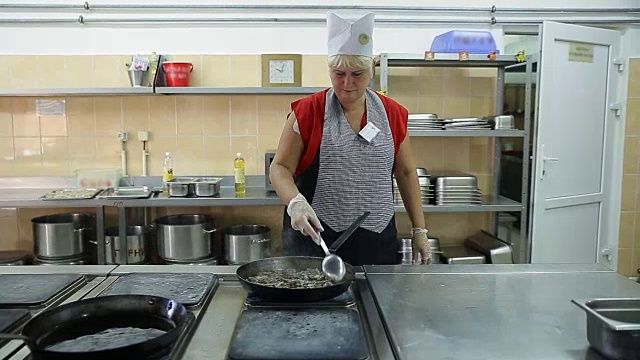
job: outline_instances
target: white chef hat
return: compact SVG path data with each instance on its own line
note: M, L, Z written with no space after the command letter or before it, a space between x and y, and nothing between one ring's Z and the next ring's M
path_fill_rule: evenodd
M353 23L344 19L330 11L327 16L328 38L328 56L341 55L359 55L373 57L373 44L372 40L375 15L374 13L370 13L360 18Z

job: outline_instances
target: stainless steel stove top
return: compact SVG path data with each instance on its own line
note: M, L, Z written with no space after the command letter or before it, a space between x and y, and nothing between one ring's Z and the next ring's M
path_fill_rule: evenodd
M170 353L160 354L153 359L169 360L178 359L229 359L228 355L233 343L232 339L237 327L242 325L243 316L250 316L262 311L269 313L282 310L282 304L270 303L249 297L238 281L235 272L237 267L227 266L200 266L178 265L172 266L134 265L113 267L109 269L92 269L89 274L83 273L90 269L82 266L68 267L66 273L60 268L51 269L55 272L71 274L80 273L86 281L74 289L56 297L54 301L42 308L30 309L31 317L46 309L75 301L109 294L119 282L132 278L144 279L143 274L147 274L151 280L159 274L168 273L190 277L196 274L206 274L214 277L215 281L210 286L206 286L202 297L187 307L195 316L195 321L172 348ZM288 304L284 315L299 314L316 317L314 324L298 329L299 334L316 329L323 320L334 316L347 318L358 335L352 338L356 350L354 358L381 359L393 359L392 353L366 281L362 274L358 274L349 292L330 301L313 304ZM0 346L0 360L29 360L29 349L19 341L12 341Z

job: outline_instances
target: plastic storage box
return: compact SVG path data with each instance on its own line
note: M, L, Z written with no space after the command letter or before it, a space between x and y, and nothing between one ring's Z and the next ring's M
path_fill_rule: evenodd
M488 54L492 52L499 53L498 49L492 34L488 31L454 30L436 36L432 43L430 51L438 53L454 53L467 52L470 54Z
M121 177L121 171L118 169L77 169L76 174L77 186L81 188L118 188Z

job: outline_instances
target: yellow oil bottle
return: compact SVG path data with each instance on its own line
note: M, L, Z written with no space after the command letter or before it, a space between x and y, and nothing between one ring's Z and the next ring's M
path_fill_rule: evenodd
M235 188L235 193L236 197L246 197L246 188L245 167L246 167L244 158L243 158L241 153L239 152L234 160L234 166Z

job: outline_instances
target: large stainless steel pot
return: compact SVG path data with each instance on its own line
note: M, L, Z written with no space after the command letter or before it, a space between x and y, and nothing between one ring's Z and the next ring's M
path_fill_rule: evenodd
M214 222L213 218L207 215L171 215L157 218L154 225L156 229L158 254L163 260L184 261L188 261L197 260L209 257L214 253L213 238L212 233L216 231L214 227Z
M222 231L224 239L225 260L230 264L242 264L270 257L271 251L270 227L263 225L237 225L224 228Z
M151 245L151 238L152 232L151 228L144 226L128 226L126 230L127 238L127 264L144 264L148 262L148 255ZM119 227L110 227L105 230L105 262L108 264L120 264L120 251L124 248L123 243L119 238Z
M34 252L37 257L47 259L53 259L77 257L85 252L85 236L91 235L86 231L81 230L94 227L94 216L90 214L76 213L62 213L33 218L32 223L34 243Z

